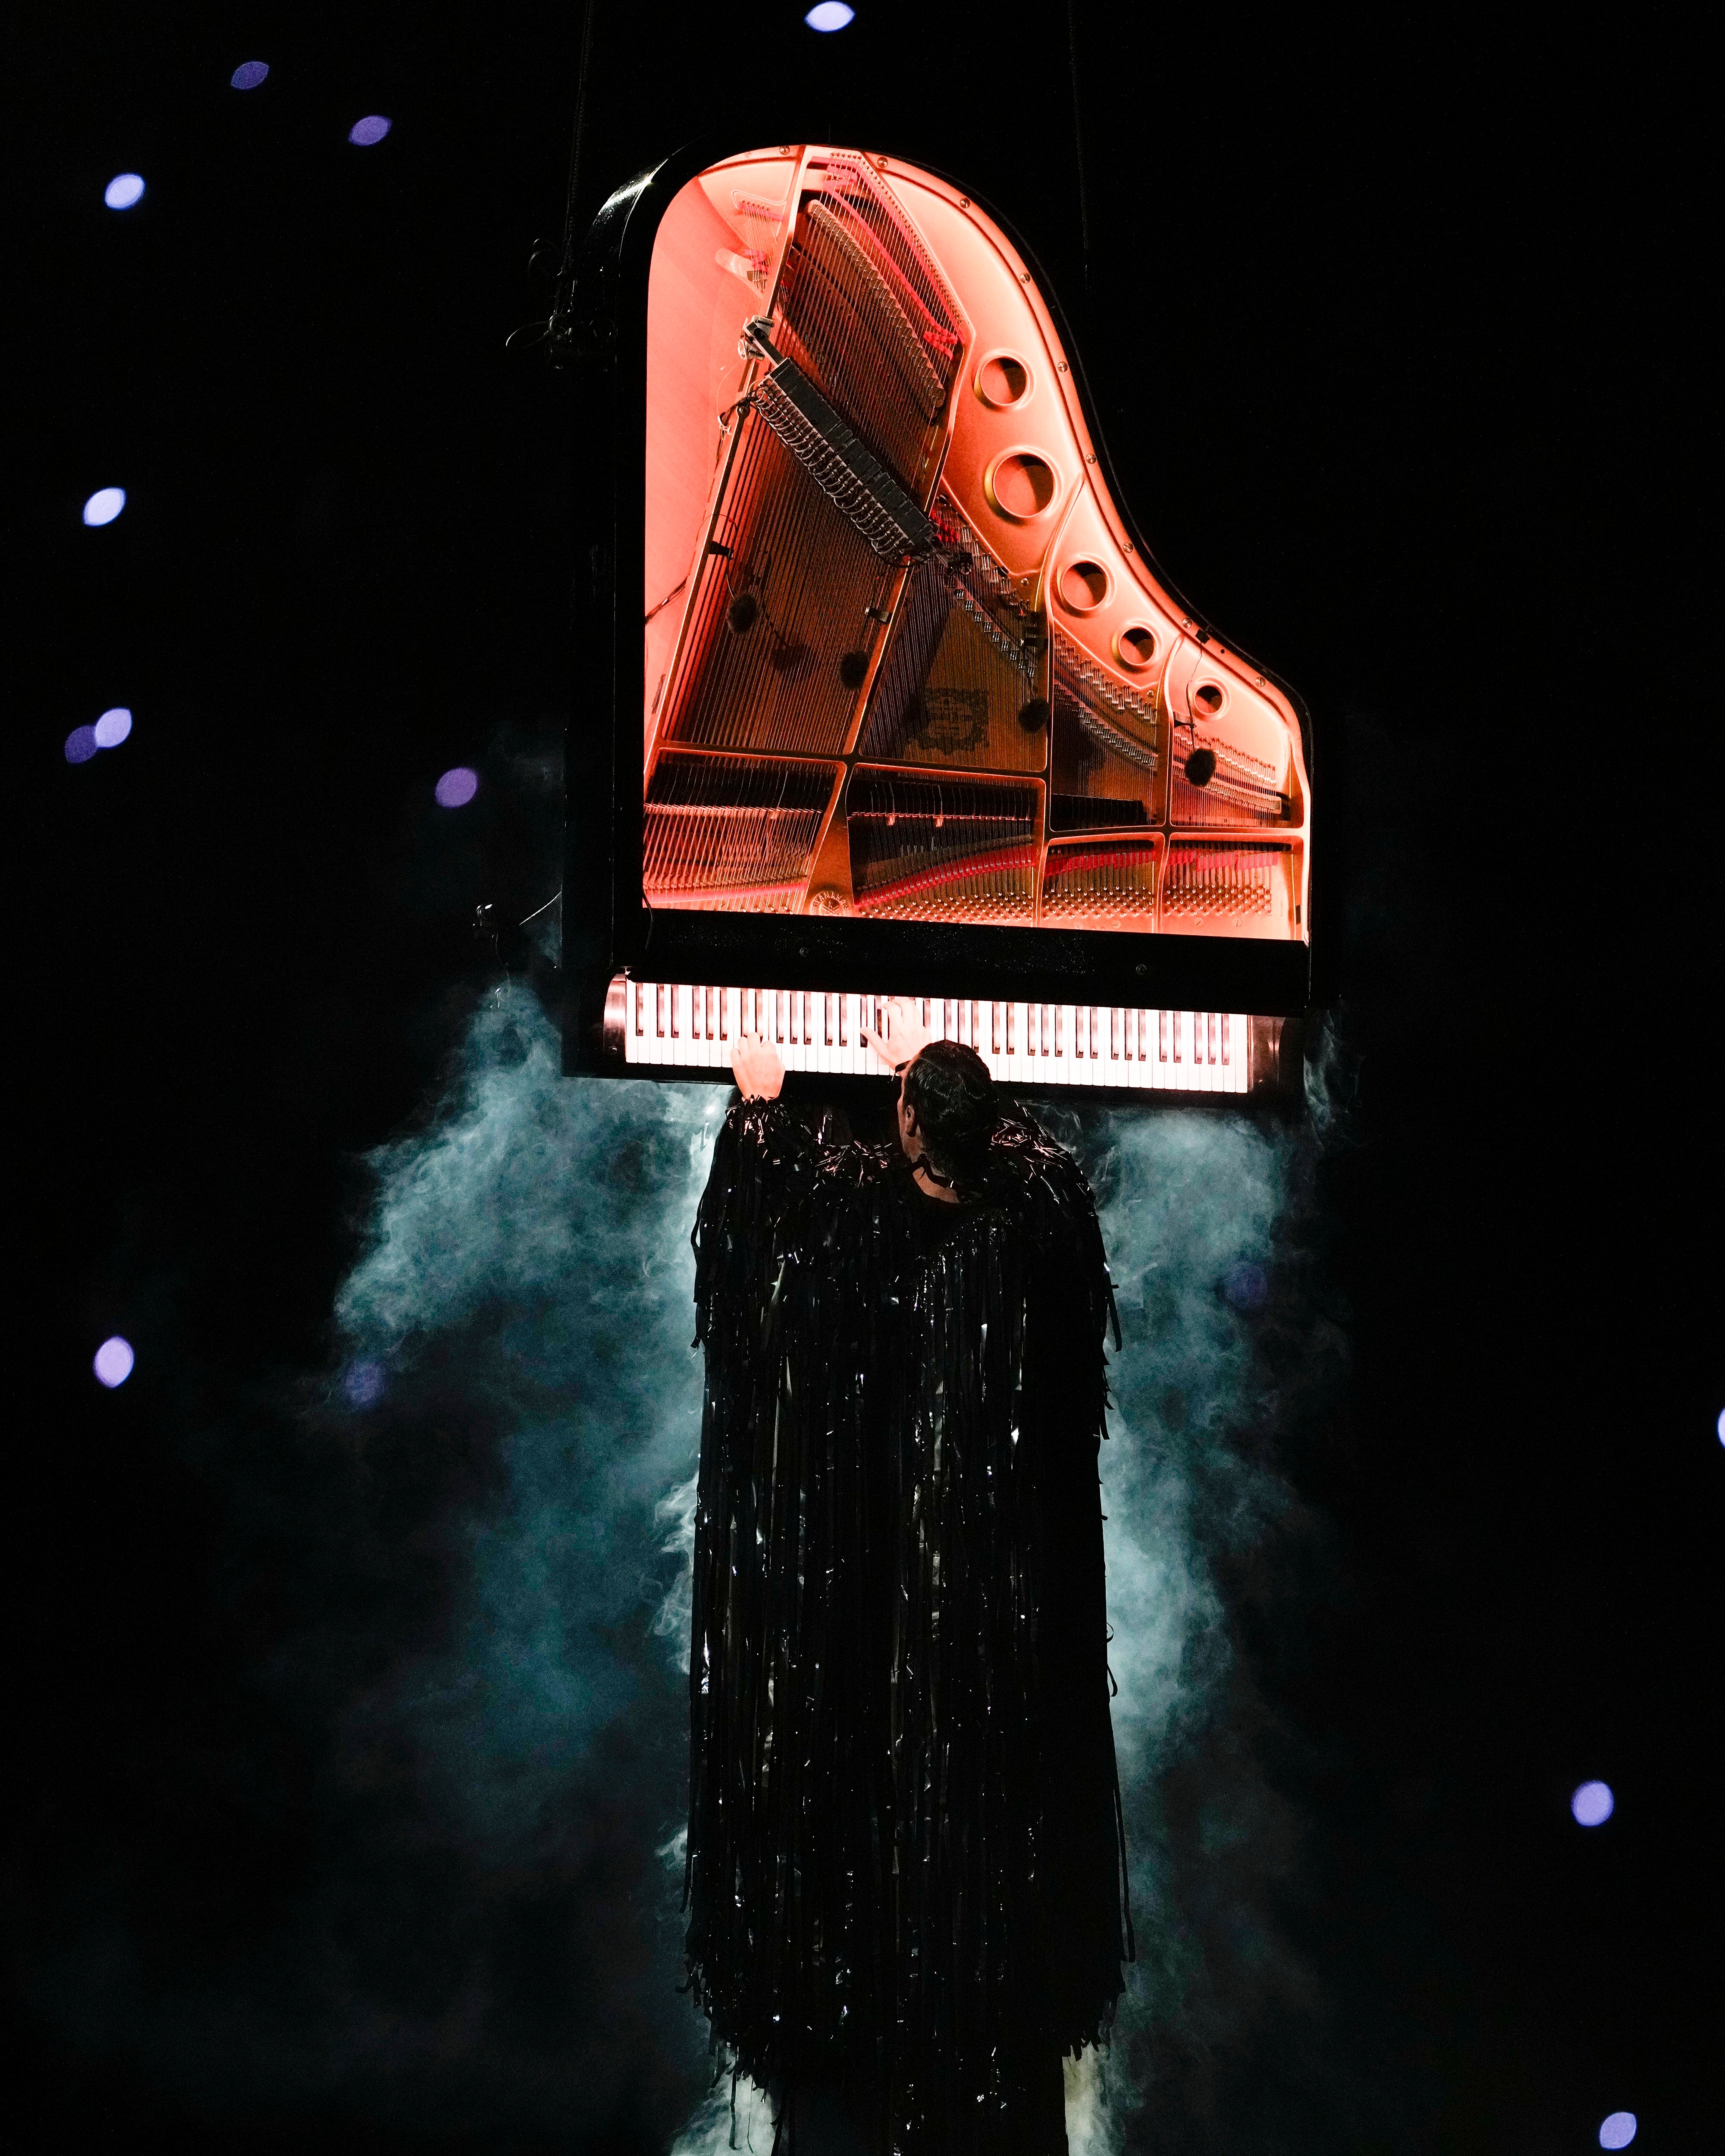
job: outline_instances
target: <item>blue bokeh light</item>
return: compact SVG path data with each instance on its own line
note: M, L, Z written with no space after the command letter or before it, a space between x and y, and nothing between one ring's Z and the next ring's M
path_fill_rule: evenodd
M807 25L819 33L834 33L849 25L854 18L855 10L841 0L819 0L819 3L810 9L803 18Z
M382 141L389 132L393 123L389 118L380 115L369 115L357 121L348 131L349 142L358 146L370 146Z
M94 528L109 525L120 516L126 503L126 490L119 487L110 486L98 490L87 499L83 506L82 521L86 526Z
M465 806L473 799L478 789L478 776L470 767L457 767L447 771L439 778L434 789L435 798L442 807L452 808Z
M1599 2127L1599 2141L1601 2148L1615 2150L1628 2147L1635 2139L1637 2129L1637 2119L1634 2113L1628 2112L1615 2112L1607 2117Z
M342 1380L342 1389L347 1399L356 1407L370 1406L381 1397L385 1388L386 1372L382 1363L372 1359L360 1359L350 1366Z
M112 210L123 211L135 206L142 198L146 191L146 183L141 177L135 172L123 172L110 179L104 192L104 203Z
M1584 1827L1594 1827L1604 1824L1612 1815L1615 1809L1615 1796L1609 1785L1600 1780L1590 1780L1579 1786L1572 1795L1570 1808L1577 1822Z
M115 747L127 739L132 729L132 713L126 707L113 707L104 712L95 722L92 730L96 746L103 750Z
M1722 1445L1725 1445L1725 1408L1722 1408L1717 1419L1717 1428L1719 1440Z
M1240 1260L1231 1265L1224 1275L1222 1284L1224 1296L1230 1304L1239 1310L1256 1310L1262 1307L1267 1297L1268 1284L1264 1268L1248 1260Z
M240 64L230 78L231 86L240 90L249 90L261 85L270 74L269 64L258 60L249 60Z
M74 764L81 764L94 759L103 744L98 740L95 726L86 724L75 728L65 739L64 752L66 762Z
M113 1389L124 1383L132 1373L136 1358L132 1347L122 1336L115 1335L105 1341L98 1349L93 1360L94 1374L106 1389Z

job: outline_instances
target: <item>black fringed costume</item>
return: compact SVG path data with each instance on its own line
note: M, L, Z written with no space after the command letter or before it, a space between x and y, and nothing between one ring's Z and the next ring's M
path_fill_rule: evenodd
M692 1588L691 1801L685 1888L689 1987L741 2070L769 2089L841 2086L878 2146L904 2156L1040 2156L1065 2146L1058 2060L1108 2031L1132 1946L1111 1718L1098 1453L1106 1398L1104 1340L1112 1297L1092 1195L1072 1158L1025 1120L1000 1124L977 1201L953 1206L925 1197L896 1147L821 1147L793 1108L761 1099L732 1103L696 1224L697 1332L707 1360Z

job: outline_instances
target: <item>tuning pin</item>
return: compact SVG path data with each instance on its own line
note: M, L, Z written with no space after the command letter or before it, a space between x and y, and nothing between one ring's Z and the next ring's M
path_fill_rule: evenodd
M843 654L837 663L840 681L846 689L853 691L860 688L866 675L868 662L867 654L863 649L853 649Z
M753 627L759 615L759 602L752 593L744 592L732 599L726 610L726 620L732 631L738 634L745 634Z
M1187 757L1183 768L1183 774L1188 783L1198 789L1206 787L1214 775L1217 761L1214 752L1207 748L1200 747L1194 750Z
M1034 697L1023 705L1018 715L1019 725L1027 733L1039 732L1048 725L1051 708L1046 698Z

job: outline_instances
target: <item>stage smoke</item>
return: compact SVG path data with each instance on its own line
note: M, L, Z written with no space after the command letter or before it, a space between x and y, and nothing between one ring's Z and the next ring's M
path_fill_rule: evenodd
M37 2005L85 2055L119 2060L230 2123L295 2111L514 2148L578 2131L606 2145L706 2153L729 2143L731 2076L680 1996L689 1588L701 1369L692 1340L691 1227L728 1088L563 1079L552 1024L519 983L486 995L428 1119L370 1158L361 1252L338 1295L328 1373L198 1448L203 1470L228 1491L224 1563L238 1598L267 1575L280 1628L259 1643L252 1683L290 1755L309 1759L303 1868L218 1958L164 1948L128 1887L57 1919L29 1986ZM1118 2156L1183 2118L1182 2147L1220 2147L1192 2128L1221 2076L1269 2043L1306 2044L1318 1986L1279 1932L1271 1903L1300 1831L1260 1766L1261 1717L1235 1623L1265 1551L1298 1543L1301 1517L1275 1466L1279 1438L1334 1398L1343 1338L1315 1310L1299 1227L1328 1105L1298 1130L1237 1113L1042 1109L1096 1184L1125 1332L1101 1464L1117 1728L1139 1952L1111 2052L1073 2063L1068 2086L1073 2156ZM737 2114L764 2150L757 2097L742 2087Z

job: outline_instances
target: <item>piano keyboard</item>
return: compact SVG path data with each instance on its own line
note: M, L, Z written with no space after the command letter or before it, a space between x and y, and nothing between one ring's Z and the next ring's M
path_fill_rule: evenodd
M998 1081L1038 1086L1072 1085L1147 1091L1246 1094L1252 1081L1251 1020L1242 1014L945 998L911 998L924 1024L938 1038L958 1040L978 1052ZM862 1040L862 1029L879 1029L887 996L671 984L619 978L613 983L606 1014L607 1046L629 1065L726 1070L739 1034L757 1033L777 1048L788 1070L885 1076L885 1066Z

